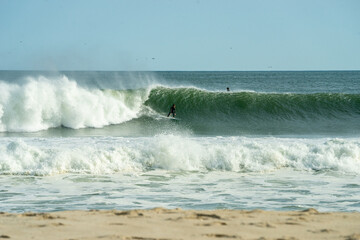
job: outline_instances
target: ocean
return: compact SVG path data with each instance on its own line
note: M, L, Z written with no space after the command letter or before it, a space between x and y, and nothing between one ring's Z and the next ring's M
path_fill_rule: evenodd
M256 209L288 211L315 208L321 211L360 211L360 71L303 71L201 72L121 72L99 71L50 72L34 71L0 71L0 212L47 212L67 210L106 209L145 209L157 207L193 209ZM176 119L167 118L171 105L176 103Z

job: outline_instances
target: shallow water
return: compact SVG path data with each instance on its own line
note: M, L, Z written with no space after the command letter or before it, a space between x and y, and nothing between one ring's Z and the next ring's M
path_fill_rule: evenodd
M185 172L156 170L136 175L132 174L93 175L68 174L53 176L38 177L32 176L0 176L1 205L0 211L22 212L31 211L39 212L84 209L119 209L152 208L158 206L170 208L199 209L250 209L285 210L301 210L312 207L322 211L359 211L360 207L359 184L359 176L352 175L339 177L334 174L301 172L287 169L267 173L225 173L221 171L207 172Z

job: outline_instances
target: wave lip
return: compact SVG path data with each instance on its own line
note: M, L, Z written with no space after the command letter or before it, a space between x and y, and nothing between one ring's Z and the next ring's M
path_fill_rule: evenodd
M140 90L133 94L126 91L118 91L94 89L88 89L78 86L76 82L70 80L65 76L53 79L49 79L44 77L34 78L28 78L26 84L19 85L0 82L0 87L1 91L0 98L0 131L5 132L32 132L62 126L69 128L76 129L90 127L98 128L112 124L118 124L132 119L137 117L140 111L142 104L147 98L148 92L145 90Z

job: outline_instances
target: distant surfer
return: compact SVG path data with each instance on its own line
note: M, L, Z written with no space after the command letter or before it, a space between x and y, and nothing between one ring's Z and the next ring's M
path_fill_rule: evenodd
M176 115L176 106L174 103L171 107L169 112L167 116L168 118L170 115L171 113L174 118Z
M227 89L228 93L230 90L230 88L228 86Z

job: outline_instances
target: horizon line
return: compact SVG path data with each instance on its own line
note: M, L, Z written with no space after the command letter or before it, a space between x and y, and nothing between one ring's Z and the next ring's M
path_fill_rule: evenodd
M331 71L335 72L346 71L350 72L353 71L360 71L360 69L330 69L324 70L320 69L316 70L305 70L307 69L301 70L81 70L83 69L75 70L54 70L34 69L0 69L0 71L29 71L50 72L87 72L85 71L92 72L323 72L327 71L331 72Z

